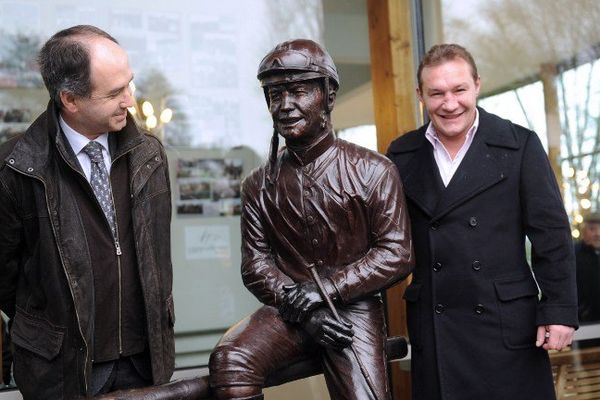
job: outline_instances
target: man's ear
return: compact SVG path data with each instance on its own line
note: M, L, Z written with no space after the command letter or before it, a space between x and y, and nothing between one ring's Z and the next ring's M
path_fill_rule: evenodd
M481 84L481 80L479 75L475 81L475 85L476 95L478 97L480 93Z
M63 91L60 92L60 97L62 104L63 108L70 113L75 113L78 109L77 100L75 95L69 92Z
M423 100L421 91L419 87L416 87L416 94L418 99L422 104L423 102Z

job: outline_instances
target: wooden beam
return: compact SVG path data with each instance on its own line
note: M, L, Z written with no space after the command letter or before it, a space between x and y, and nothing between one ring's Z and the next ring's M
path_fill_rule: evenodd
M373 93L374 101L374 112L377 134L378 150L384 154L393 138L416 128L416 120L415 73L413 59L413 45L410 0L367 0ZM407 281L388 290L386 294L388 329L390 335L402 335L407 336L405 304L402 297ZM407 400L411 399L410 374L394 364L391 371L393 398L397 400Z
M416 128L416 115L415 76L411 27L410 0L367 0L368 10L372 82L373 88L375 122L377 129L378 148L379 152L385 152L392 140L400 134Z
M541 65L540 72L540 76L543 86L545 114L547 130L548 150L548 155L550 163L562 193L564 194L562 175L560 161L560 143L562 131L560 119L560 112L557 88L556 83L556 78L558 74L557 68L555 64L548 63Z

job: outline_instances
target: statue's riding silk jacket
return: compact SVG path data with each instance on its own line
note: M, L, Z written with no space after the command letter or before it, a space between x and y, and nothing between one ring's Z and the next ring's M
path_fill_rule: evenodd
M328 292L338 303L349 303L375 294L410 274L414 261L407 211L398 174L393 165L385 157L334 137L330 133L308 151L298 154L287 148L280 153L272 175L264 166L254 171L243 181L242 248L242 272L244 283L251 292L265 304L276 307L281 304L282 286L312 280L308 266L314 266L325 283Z
M441 181L429 141L425 137L426 126L402 136L391 144L388 155L396 164L403 180L411 222L417 266L404 296L407 303L409 333L412 351L413 398L421 400L549 400L555 397L547 351L535 347L537 326L552 324L577 326L577 302L573 251L569 225L557 184L542 146L535 133L479 109L480 123L472 144L447 187ZM526 236L532 243L531 270L526 257Z
M12 318L12 336L15 347L15 377L26 399L73 399L86 395L89 389L94 337L94 284L89 250L81 215L69 179L86 179L72 172L79 167L72 162L67 149L68 143L60 132L55 105L51 102L46 110L25 133L0 147L0 223L0 308ZM163 147L157 139L139 132L130 118L125 128L109 135L116 135L117 144L113 159L126 158L128 170L134 242L145 312L146 330L154 383L165 383L171 378L174 365L172 274L170 255L170 231L171 203L167 162ZM106 257L116 257L116 253Z

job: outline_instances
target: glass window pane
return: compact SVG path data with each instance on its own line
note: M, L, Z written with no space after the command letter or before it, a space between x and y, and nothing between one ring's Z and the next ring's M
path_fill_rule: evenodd
M40 46L56 31L76 24L93 24L113 35L126 50L135 76L132 88L137 104L130 110L140 125L162 140L168 151L173 199L172 248L176 313L176 366L181 367L206 364L210 351L224 330L258 307L258 302L240 282L240 181L266 158L272 133L272 123L256 73L260 60L276 43L298 36L323 42L323 8L320 0L199 1L193 0L176 0L168 2L93 0L82 2L71 0L36 0L28 1L0 0L0 143L24 131L46 107L48 99L35 59Z

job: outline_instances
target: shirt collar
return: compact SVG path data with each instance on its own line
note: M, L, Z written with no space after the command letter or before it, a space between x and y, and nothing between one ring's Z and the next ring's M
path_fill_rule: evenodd
M60 126L73 150L73 151L77 156L82 150L91 140L85 136L76 131L68 125L61 115L59 117L59 122ZM104 147L105 151L109 152L108 137L108 133L105 133L93 140L99 143Z
M426 138L435 148L437 144L442 144L435 129L432 122L430 122L425 133ZM467 132L464 143L468 143L471 141L477 130L479 125L479 112L477 108L475 108L476 113L475 118L473 124Z

